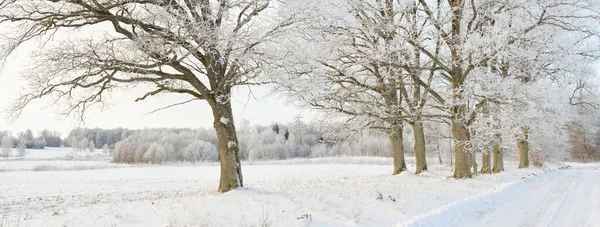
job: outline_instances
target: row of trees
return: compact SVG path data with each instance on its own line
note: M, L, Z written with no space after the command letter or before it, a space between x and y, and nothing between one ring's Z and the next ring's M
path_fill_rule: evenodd
M83 128L77 128L72 130L63 141L59 132L56 131L42 130L35 138L32 131L28 130L18 133L15 137L9 132L0 132L0 138L6 137L6 140L11 140L12 147L17 147L20 143L24 143L27 149L43 149L46 147L71 147L76 150L87 150L92 151L96 149L114 149L116 143L133 134L136 131L122 128L108 129L103 129L95 128L91 129Z
M189 162L201 162L199 161L212 162L218 160L218 153L214 142L216 142L214 132L209 130L171 129L149 129L138 131L117 144L112 153L112 161L122 163L153 163L176 162L188 161Z
M348 134L342 139L326 136L326 130L313 124L306 124L299 121L288 124L274 124L270 126L255 126L251 127L247 124L241 124L238 134L240 155L241 160L280 160L284 159L341 156L367 156L390 157L389 144L382 133L375 131L362 132L358 134ZM113 162L128 163L147 163L182 162L180 161L195 162L203 161L207 162L219 160L216 152L217 140L214 130L200 129L147 129L136 131L133 135L118 143L112 154Z
M596 118L597 114L592 111L588 111L581 109L578 115L579 117L570 122L567 126L568 144L569 146L570 156L572 160L580 162L596 162L600 161L600 121Z
M427 122L447 122L451 127L456 159L454 178L469 178L477 169L476 150L484 152L481 173L492 173L492 152L497 172L502 170L502 151L500 143L508 143L519 152L520 161L519 168L527 168L534 149L537 164L566 150L565 125L574 118L577 108L596 108L595 87L591 84L594 72L587 70L599 57L597 2L562 0L540 1L475 1L453 0L441 1L341 0L324 2L307 23L309 27L295 31L294 42L297 48L289 54L294 57L282 57L280 64L294 67L283 67L285 77L278 80L284 89L303 103L342 117L353 127L367 127L381 129L389 135L394 155L394 175L405 170L403 129L408 125L412 130L418 173L427 170L426 149L424 126Z
M60 1L9 0L0 2L0 22L4 33L0 41L0 59L7 59L14 50L32 40L43 39L46 45L35 53L25 77L31 85L13 105L15 118L32 100L48 97L65 107L65 114L82 114L94 104L103 104L109 91L134 85L148 89L136 101L167 93L181 95L191 98L171 106L202 100L209 104L213 116L221 167L220 192L243 186L238 137L231 106L232 90L235 86L260 84L266 81L274 81L299 100L323 110L328 114L339 113L351 127L381 129L388 135L394 159L394 175L405 170L403 133L405 125L412 128L418 173L427 170L425 123L431 121L451 124L456 159L454 177L459 178L471 177L476 166L474 152L478 147L484 150L486 162L500 138L518 145L523 168L528 166L529 149L535 149L533 141L547 139L546 131L559 131L565 103L584 105L589 103L586 94L576 92L563 97L564 91L579 89L572 86L583 75L582 68L598 57L596 2L591 0L506 1L486 0L335 0L331 1L267 0L142 1L100 0ZM75 31L97 30L101 35L79 35ZM502 156L499 150L494 156L499 162Z
M122 128L106 129L95 128L91 129L83 128L78 128L70 131L68 135L64 140L64 146L77 148L81 150L87 149L91 147L98 149L102 148L106 146L110 149L114 149L116 144L117 143L122 140L133 134L135 130L126 129Z
M32 131L29 129L23 132L19 132L15 137L9 132L0 132L0 138L4 138L5 141L10 141L11 147L20 147L21 145L27 149L43 149L46 147L62 147L62 140L59 133L55 131L51 132L47 130L42 130L39 135L40 136L34 137ZM5 143L9 145L9 142Z

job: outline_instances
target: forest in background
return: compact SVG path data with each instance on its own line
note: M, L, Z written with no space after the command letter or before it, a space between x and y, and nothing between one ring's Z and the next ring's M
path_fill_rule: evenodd
M216 146L217 138L213 129L167 128L139 129L116 128L112 129L90 128L73 129L66 137L61 138L60 133L43 130L34 137L31 130L18 133L14 137L11 132L1 131L2 147L36 149L44 149L44 147L70 147L76 151L91 151L100 149L111 152L112 162L123 163L158 163L181 162L214 162L219 160ZM284 159L350 156L391 157L390 142L385 133L374 129L358 130L341 129L322 122L312 123L305 123L298 117L296 121L289 123L277 123L267 126L251 126L245 119L238 127L240 154L242 160L280 160ZM562 161L595 162L600 161L600 131L596 127L590 128L574 121L566 127L568 148L566 152L555 151L556 156L548 157L538 160L540 166L544 161ZM443 123L425 123L427 131L426 138L427 156L438 162L451 162L454 157L453 144L448 125ZM506 158L516 160L517 156L516 144L503 142ZM408 156L414 156L414 140L406 139L403 146ZM412 131L408 128L404 133L406 138L410 138ZM541 154L533 150L532 157L542 158Z

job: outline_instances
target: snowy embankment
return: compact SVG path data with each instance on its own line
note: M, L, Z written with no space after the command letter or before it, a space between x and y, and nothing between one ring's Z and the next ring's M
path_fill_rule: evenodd
M389 175L392 167L387 165L347 164L310 164L297 160L285 164L273 162L263 164L255 163L243 167L245 188L224 194L216 193L220 168L214 165L184 166L149 166L142 168L101 169L80 171L0 172L0 216L7 223L14 223L23 226L258 226L269 223L274 226L389 226L406 223L423 224L433 223L426 220L442 220L440 209L455 210L472 196L500 189L505 184L503 191L522 183L521 178L542 170L537 169L517 170L512 162L506 164L508 172L477 177L469 180L455 180L450 178L452 167L445 165L432 165L429 172L418 175L406 172L396 176ZM378 158L351 158L355 163L357 159L363 159L367 163L379 163ZM329 160L320 162L336 163L333 159ZM384 200L376 199L380 192Z

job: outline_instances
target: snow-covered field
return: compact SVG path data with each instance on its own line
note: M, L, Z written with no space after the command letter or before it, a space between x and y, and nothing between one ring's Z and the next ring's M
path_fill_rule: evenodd
M600 165L570 164L572 168L564 169L560 168L516 170L514 163L507 163L505 172L499 174L480 176L467 180L456 180L449 178L452 168L446 165L432 165L429 172L419 175L404 173L397 176L390 175L391 166L379 164L386 159L370 158L332 158L326 159L262 162L243 165L245 188L222 194L217 193L219 166L212 164L157 166L121 165L100 162L68 161L90 166L107 165L106 168L82 169L73 168L68 171L28 171L23 168L19 171L9 170L0 173L0 226L484 226L599 226L600 220ZM34 161L12 161L0 161L0 167L12 162L16 165ZM384 200L376 200L380 192Z
M70 148L47 148L42 150L30 149L27 150L27 154L23 157L18 157L16 149L12 150L11 157L5 158L4 157L0 158L0 172L15 171L59 171L82 170L94 169L111 168L126 167L126 165L118 165L109 162L110 158L108 155L99 150L93 152L85 151L74 151Z
M8 157L8 159L15 160L106 160L108 154L104 154L101 150L98 149L93 152L85 151L75 151L70 148L46 148L42 150L36 149L27 149L27 154L23 157L17 157L17 150L13 149L11 153L11 157ZM0 158L1 160L5 158Z

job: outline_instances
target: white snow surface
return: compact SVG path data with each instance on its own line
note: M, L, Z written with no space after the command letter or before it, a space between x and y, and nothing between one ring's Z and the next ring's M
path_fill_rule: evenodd
M225 125L229 124L230 122L230 120L229 119L225 117L221 117L220 120L221 123Z
M466 180L451 180L452 167L445 165L431 165L429 172L418 175L407 172L393 177L390 173L392 166L373 164L312 164L316 162L255 163L243 166L245 188L222 194L216 192L219 178L219 165L162 166L128 165L87 170L55 171L0 171L0 223L17 226L259 226L266 222L274 226L503 226L598 226L599 221L600 189L598 182L600 164L574 164L568 169L535 169L516 170L516 164L509 161L506 165L507 172L480 176ZM376 200L377 193L382 193L384 201ZM367 158L362 158L367 163L376 163ZM0 168L5 164L12 161L0 162ZM310 214L310 220L301 217Z
M23 157L17 157L17 149L12 149L11 153L11 157L8 157L8 159L15 160L98 160L96 159L102 160L106 158L108 154L104 154L101 149L97 149L93 152L85 151L75 151L71 148L47 148L43 149L27 149L27 154ZM4 159L6 158L0 158L0 161Z
M237 146L237 143L233 141L229 141L227 145L228 148L231 149Z
M538 173L533 173L516 181L503 184L483 193L454 202L408 220L401 222L396 226L568 226L595 227L600 226L600 164L578 164L572 163L568 166L562 167L557 170L548 170Z

